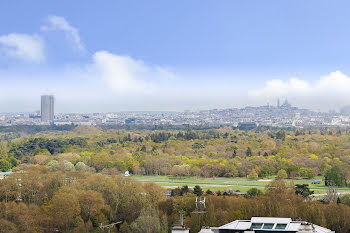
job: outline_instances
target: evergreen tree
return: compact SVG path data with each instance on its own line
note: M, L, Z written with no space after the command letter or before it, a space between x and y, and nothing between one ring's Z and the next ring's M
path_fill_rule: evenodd
M237 154L236 150L234 150L232 155L231 158L235 158L237 155Z
M197 184L194 188L193 193L198 196L200 196L204 193L203 192L200 186L198 185Z
M207 195L213 195L213 193L209 188L206 192Z
M248 147L246 151L246 155L247 157L251 157L252 155L252 151L250 147Z
M307 197L315 193L313 192L315 191L310 191L309 186L308 184L296 184L295 187L295 192L297 195L301 195L306 198Z
M183 195L189 192L189 189L187 185L183 185L185 186L182 186L181 191L182 195Z

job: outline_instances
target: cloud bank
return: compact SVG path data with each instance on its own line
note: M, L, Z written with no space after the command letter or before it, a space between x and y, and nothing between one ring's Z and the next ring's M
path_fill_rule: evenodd
M337 108L350 103L350 77L340 71L336 71L321 77L313 83L297 78L292 78L287 81L276 79L268 80L263 88L248 92L251 97L266 99L276 99L280 97L288 98L294 100L299 104L305 104L318 107Z
M45 60L44 43L41 37L37 35L33 35L14 33L10 33L12 34L4 35L0 36L0 54L4 54L2 56L14 58L26 61L35 62L41 62Z

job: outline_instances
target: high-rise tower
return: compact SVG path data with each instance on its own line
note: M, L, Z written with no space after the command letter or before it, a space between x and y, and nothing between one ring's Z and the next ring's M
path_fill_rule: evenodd
M45 95L41 96L41 121L46 122L50 122L54 120L54 96L52 95Z

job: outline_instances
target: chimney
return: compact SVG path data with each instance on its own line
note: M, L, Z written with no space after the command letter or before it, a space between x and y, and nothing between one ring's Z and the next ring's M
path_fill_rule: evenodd
M172 228L172 233L189 233L189 228L186 228L183 223L183 214L179 214L179 223L178 225L174 225Z
M179 225L183 225L183 214L179 214Z

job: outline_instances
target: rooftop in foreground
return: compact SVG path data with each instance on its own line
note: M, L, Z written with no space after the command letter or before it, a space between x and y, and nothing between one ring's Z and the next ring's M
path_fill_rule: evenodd
M219 233L265 233L269 232L278 233L336 233L333 231L313 224L308 222L302 221L294 221L290 218L263 217L252 217L251 220L237 220L222 226L215 228L211 228L212 232Z

